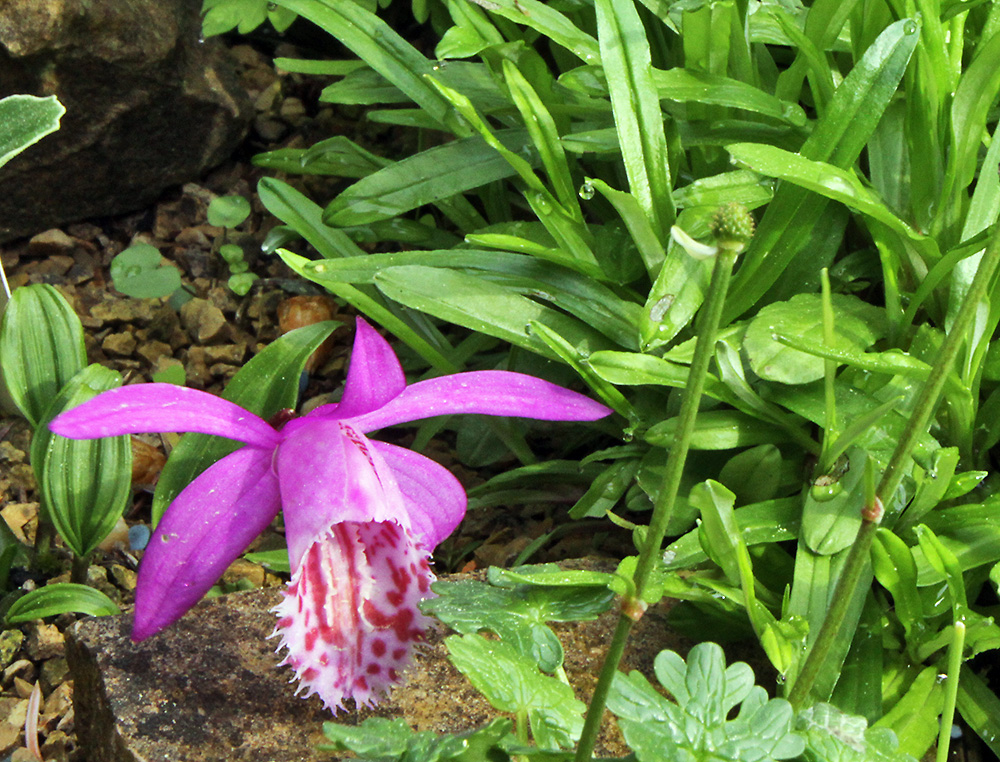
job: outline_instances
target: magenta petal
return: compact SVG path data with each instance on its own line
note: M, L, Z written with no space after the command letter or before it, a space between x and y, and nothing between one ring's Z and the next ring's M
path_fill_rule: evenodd
M467 503L467 496L460 482L443 466L416 452L383 442L371 440L371 444L381 455L393 474L405 501L413 533L428 550L432 550L455 529L465 515Z
M280 485L290 562L294 574L308 546L338 522L358 523L392 521L409 530L404 499L390 469L368 439L343 421L310 418L297 421L301 424L288 435L277 451L276 467Z
M281 438L267 422L239 406L214 395L196 390L165 383L151 383L126 386L103 392L90 400L56 417L49 426L53 432L72 439L88 439L134 433L173 432L194 432L218 435L260 447L273 448Z
M350 423L364 433L397 424L440 415L468 413L532 418L542 420L567 420L590 421L605 417L613 410L583 395L529 375L505 371L473 371L430 379L413 384L381 408L353 419Z
M139 642L175 621L202 598L223 572L270 523L278 513L280 502L277 480L270 468L272 451L245 446L213 464L186 487L168 508L149 543L139 569L132 639Z
M335 411L337 419L354 417L376 410L401 393L407 384L398 359L388 343L364 319L358 318L355 339L350 359L343 396Z

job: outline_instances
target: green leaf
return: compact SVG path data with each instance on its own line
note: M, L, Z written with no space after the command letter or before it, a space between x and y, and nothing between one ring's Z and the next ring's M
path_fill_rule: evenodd
M260 200L269 211L292 228L314 246L323 257L330 258L345 256L359 256L365 253L348 236L338 229L327 226L322 220L322 209L301 193L287 184L273 178L262 178L258 184L257 190Z
M734 509L735 519L742 537L747 546L781 542L796 538L798 534L801 511L799 498L781 498ZM667 570L687 570L708 560L708 556L702 548L699 529L695 528L669 545L665 553Z
M600 349L611 349L609 341L588 325L574 318L539 304L500 285L466 274L421 266L409 265L389 268L375 274L375 284L388 297L409 307L436 317L504 340L551 358L558 359L545 343L530 333L529 325L533 320L542 323L560 335L584 354Z
M305 277L321 285L344 283L364 284L375 283L377 274L391 268L406 265L447 268L469 272L492 283L505 286L507 291L549 301L597 329L621 346L634 346L634 325L639 313L638 304L620 298L613 290L577 272L532 257L503 251L458 248L443 250L397 252L304 263L296 270Z
M575 697L572 687L557 679L539 673L534 663L504 641L488 640L477 634L454 635L444 639L452 662L499 711L528 715L536 743L542 748L566 748L578 739L583 723L584 704Z
M355 2L329 4L320 0L276 0L277 5L284 7L311 21L329 33L415 102L440 125L460 134L465 134L454 118L450 105L439 93L424 80L424 75L433 73L435 64L422 55L390 26L384 21Z
M885 225L891 230L910 240L922 255L925 262L931 264L941 257L935 240L920 233L901 219L870 189L860 181L853 170L840 168L824 162L810 160L802 156L773 146L751 143L738 143L725 146L736 162L762 174L788 181L820 195L839 202Z
M348 178L361 178L393 163L375 155L343 136L336 136L318 142L306 149L284 148L256 155L251 159L254 166L296 174L308 174L329 175Z
M30 591L16 600L8 610L5 620L9 626L64 613L80 613L92 616L109 616L121 613L119 608L106 594L86 585L71 583L56 583Z
M654 69L652 77L660 97L679 102L695 102L737 108L762 114L801 127L805 126L807 119L802 107L789 101L784 101L756 87L732 78L686 68L673 68L665 70Z
M863 479L867 455L862 448L851 448L846 463L846 472L830 477L838 489L832 497L818 494L815 490L808 490L804 499L800 536L809 549L820 555L832 555L852 544L856 538L862 519L861 513L865 500Z
M917 762L914 758L898 750L898 742L894 733L889 728L867 728L867 722L864 717L845 714L831 704L819 703L801 712L796 719L796 726L808 742L803 758L807 762Z
M733 449L768 443L774 444L789 441L789 435L776 427L738 411L730 410L712 410L698 414L696 425L690 441L691 450L716 450ZM660 422L650 427L645 434L646 441L656 446L669 448L673 442L679 419L675 417Z
M595 0L601 59L608 85L623 160L631 192L639 202L660 242L665 242L676 215L672 199L672 187L663 116L656 87L651 75L650 50L645 30L633 3L608 0Z
M962 717L992 751L996 755L1000 755L1000 699L986 683L983 678L966 665L962 667L959 681L957 706Z
M49 433L37 431L32 444L32 453L45 510L62 538L78 557L86 557L107 536L121 517L130 495L132 454L129 436L120 436L89 440L76 440ZM119 373L93 363L72 378L56 395L41 422L44 426L59 413L83 403L103 391L119 387L123 381ZM38 463L43 466L38 474Z
M490 11L518 24L526 25L570 51L586 63L597 63L600 54L597 41L581 29L579 25L548 3L537 0L490 0L488 7Z
M239 405L266 420L282 409L295 407L298 398L299 380L307 359L339 324L325 321L291 331L269 345L249 361L233 376L222 395L224 399ZM195 477L220 458L239 448L242 444L228 439L203 434L190 433L183 435L172 451L157 483L152 509L155 524L173 500Z
M163 263L163 258L157 248L149 244L141 243L130 246L115 256L110 265L110 272L114 288L123 294L135 298L158 298L168 296L182 286L180 274L177 268Z
M539 95L527 79L509 59L502 61L505 80L510 90L511 97L519 111L531 137L532 142L539 155L559 203L574 216L582 219L579 208L579 202L568 162L552 115Z
M552 621L586 621L594 619L607 609L614 595L609 590L587 586L572 586L518 585L507 588L475 581L438 581L431 588L439 595L420 604L423 611L438 618L459 633L470 634L486 629L495 633L511 648L547 672L554 672L562 665L563 650L559 640L545 622Z
M768 699L765 689L754 685L753 671L746 663L738 662L726 667L722 648L714 643L705 642L694 645L686 661L673 651L663 651L654 660L654 669L658 680L675 700L667 700L639 673L634 671L627 676L617 673L612 684L607 706L617 715L626 740L640 762L691 762L698 760L717 762L768 762L796 757L804 750L804 739L793 731L793 708L783 699ZM735 707L742 704L735 719L727 719Z
M82 324L72 307L54 287L45 283L19 287L13 293L4 313L0 336L0 354L5 382L12 399L33 428L37 428L48 406L57 393L87 363Z
M251 211L250 202L241 195L231 195L229 196L219 196L212 199L207 208L207 221L211 225L228 228L234 228L246 220Z
M3 98L0 102L0 167L27 148L40 140L45 136L59 129L61 116L65 113L65 109L55 95L45 97L17 94Z
M504 157L479 136L472 136L448 142L413 155L363 178L338 195L327 207L323 214L324 223L337 226L359 225L394 217L424 205L436 202L513 175L515 171ZM496 131L496 138L516 155L528 150L531 161L538 161L527 131L519 128Z
M439 736L432 731L415 731L402 719L389 719L371 716L356 726L325 722L322 730L331 743L317 746L320 751L350 751L362 759L383 762L432 762L492 760L495 754L503 754L498 748L501 740L510 734L512 723L507 719L495 719L483 727L469 733Z
M787 302L772 304L763 308L749 325L744 338L744 348L749 358L751 367L761 378L786 384L802 384L821 379L824 374L824 360L791 348L775 339L775 335L791 336L805 343L824 344L822 305L820 297L815 294L798 294ZM885 312L853 296L832 294L835 318L834 348L862 351L886 334Z
M291 573L291 568L287 548L280 548L275 550L251 552L244 554L244 558L250 562L258 564L277 573Z
M838 87L825 113L800 151L802 157L844 168L853 165L878 123L905 72L911 55L919 40L918 25L913 19L901 19L884 30ZM778 188L745 255L740 270L735 274L723 318L725 324L746 311L763 295L803 250L815 225L820 222L828 203L826 199L786 185Z

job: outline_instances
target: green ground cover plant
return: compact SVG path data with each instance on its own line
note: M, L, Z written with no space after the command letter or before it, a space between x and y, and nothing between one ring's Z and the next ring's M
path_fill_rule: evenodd
M313 201L276 177L260 182L260 199L286 226L277 250L290 266L392 331L432 375L482 363L522 363L527 352L547 360L541 372L572 372L620 416L625 443L599 449L585 460L597 478L570 515L605 518L633 529L640 560L623 564L624 599L639 606L665 593L682 599L673 624L727 638L756 637L782 678L779 690L799 713L830 703L880 729L895 730L901 754L922 755L955 707L995 751L1000 703L974 668L956 666L1000 644L994 614L1000 554L990 472L996 433L997 379L991 341L997 323L995 223L1000 202L995 106L1000 79L1000 14L993 4L950 2L748 2L443 0L430 15L439 38L432 58L417 50L377 14L376 4L283 0L275 4L321 26L357 57L334 61L280 61L285 69L333 76L320 100L369 106L368 119L418 130L424 148L411 156L386 160L341 137L258 156L256 162L277 172L328 174L355 180L331 200ZM736 264L711 228L716 209L734 202L753 212L757 228ZM576 758L588 758L591 728L586 725ZM474 332L457 345L449 322ZM539 467L524 468L525 495ZM513 345L509 354L482 335Z

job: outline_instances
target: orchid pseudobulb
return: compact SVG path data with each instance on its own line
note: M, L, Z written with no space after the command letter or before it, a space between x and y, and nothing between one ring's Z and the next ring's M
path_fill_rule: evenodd
M502 371L477 371L426 380L407 386L400 364L386 341L360 318L342 400L274 426L237 405L203 392L161 383L134 385L107 391L54 419L49 426L54 433L77 439L150 432L201 432L242 441L244 446L210 466L177 496L158 525L139 569L132 639L142 641L178 619L204 595L226 568L283 510L292 578L277 611L276 633L305 694L317 693L330 710L339 710L347 697L367 706L397 682L427 624L416 604L431 593L430 553L461 521L467 504L464 490L452 474L428 458L398 446L368 439L366 432L431 416L462 413L588 421L610 415L610 409L577 393L527 375Z

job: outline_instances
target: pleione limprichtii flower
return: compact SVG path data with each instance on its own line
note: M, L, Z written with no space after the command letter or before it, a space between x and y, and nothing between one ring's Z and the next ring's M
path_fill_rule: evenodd
M233 560L283 511L292 577L277 612L277 636L306 696L317 693L328 708L336 712L347 698L369 706L398 681L428 623L418 608L435 578L428 561L432 551L461 521L468 503L463 487L448 470L421 454L365 436L376 429L439 415L467 413L587 422L609 415L610 409L580 394L532 376L506 371L473 371L424 380L408 386L398 360L388 343L360 317L341 402L323 405L304 415L272 424L233 403L201 391L160 383L131 385L107 391L53 419L49 429L62 436L83 439L132 433L197 432L231 438L245 445L208 467L175 498L157 526L139 568L132 638L139 642L174 622L203 597Z

